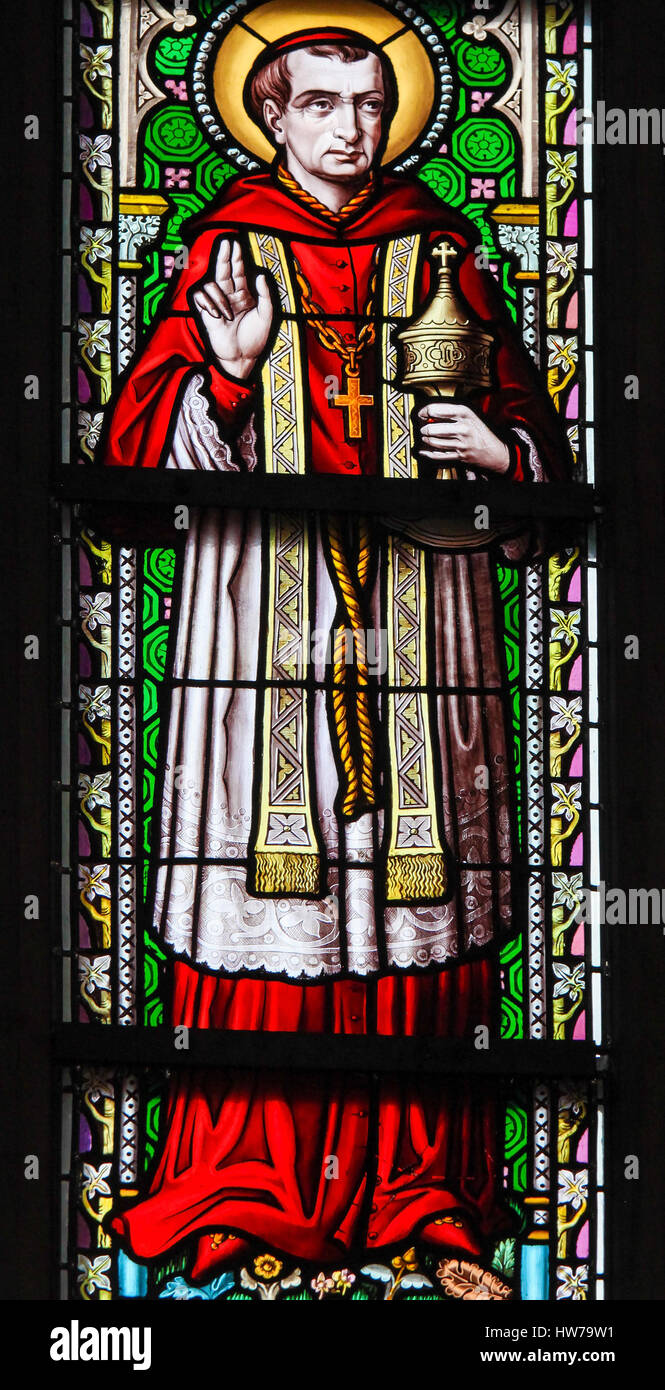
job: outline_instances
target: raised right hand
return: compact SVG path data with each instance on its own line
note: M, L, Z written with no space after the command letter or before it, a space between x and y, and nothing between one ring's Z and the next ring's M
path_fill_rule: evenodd
M237 378L244 379L250 375L267 344L273 319L273 306L266 276L262 273L257 274L255 295L248 288L241 246L238 242L221 239L217 252L214 277L196 288L193 295L193 302L198 311L212 350L222 370Z

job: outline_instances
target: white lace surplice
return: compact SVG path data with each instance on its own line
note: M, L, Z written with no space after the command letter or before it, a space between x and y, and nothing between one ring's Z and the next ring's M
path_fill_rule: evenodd
M442 906L382 906L373 862L384 831L381 810L340 827L333 809L338 785L324 689L313 693L316 816L329 861L326 896L316 900L253 897L246 888L246 865L251 828L264 549L260 513L191 508L182 576L164 784L159 814L159 854L154 911L156 929L175 954L218 973L259 972L295 979L326 977L349 972L365 976L386 967L419 968L459 960L509 926L511 835L509 775L494 594L489 556L433 553L433 609L438 684L448 690L435 697L442 770L443 828L454 857L461 862L452 899ZM168 468L238 471L239 466L211 419L200 376L192 376L183 398ZM329 632L338 605L319 538L316 545L316 603L312 627ZM238 455L247 469L257 466L251 425L238 443ZM490 788L478 790L476 772L481 764L489 769ZM372 601L376 628L380 628L380 574ZM330 671L320 660L315 675L322 682Z

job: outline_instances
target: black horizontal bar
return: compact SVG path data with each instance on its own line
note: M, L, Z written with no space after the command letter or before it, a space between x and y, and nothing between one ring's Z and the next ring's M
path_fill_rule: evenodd
M223 1068L397 1074L425 1073L465 1077L483 1076L592 1077L606 1071L606 1059L590 1042L565 1042L501 1041L484 1050L475 1048L473 1041L425 1037L402 1038L329 1034L269 1033L189 1029L187 1049L176 1047L175 1029L164 1028L70 1024L55 1029L54 1048L56 1060L61 1064Z
M71 467L53 482L53 494L64 501L136 506L164 507L181 503L243 509L329 511L358 511L392 518L434 516L473 517L474 508L483 503L489 508L490 516L520 520L525 518L593 520L602 508L597 492L588 484L554 483L550 484L453 481L391 479L329 475L295 476L129 469Z

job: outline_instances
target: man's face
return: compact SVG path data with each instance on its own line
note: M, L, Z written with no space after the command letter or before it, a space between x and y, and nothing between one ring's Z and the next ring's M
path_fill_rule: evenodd
M316 56L301 50L289 55L288 66L291 83L291 95L287 107L281 110L271 100L265 103L265 118L275 141L286 148L309 174L335 181L344 182L356 179L369 171L381 140L385 95L380 61L374 54L347 64L336 58Z

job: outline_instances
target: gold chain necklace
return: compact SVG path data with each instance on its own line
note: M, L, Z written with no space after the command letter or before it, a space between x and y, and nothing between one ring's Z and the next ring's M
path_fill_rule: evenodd
M352 344L347 343L337 329L324 319L324 310L313 301L311 288L296 262L296 276L300 288L303 308L309 322L322 346L328 350L336 353L342 358L345 374L345 392L337 394L329 399L330 406L347 410L347 432L350 440L361 439L363 428L362 409L374 406L374 395L360 393L360 359L376 340L376 328L374 322L364 322L361 326L356 342ZM368 319L373 308L377 279L376 268L370 278L368 298L362 312L363 319Z

